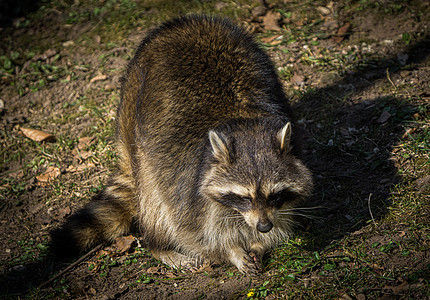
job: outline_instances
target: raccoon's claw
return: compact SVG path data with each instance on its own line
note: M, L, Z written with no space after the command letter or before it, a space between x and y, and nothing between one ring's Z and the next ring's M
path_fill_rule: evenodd
M210 262L207 259L189 257L183 254L179 253L175 251L169 251L151 250L154 257L160 260L164 263L176 269L183 271L188 271L195 272L202 268L205 264L209 265Z
M247 274L251 276L255 276L261 273L261 265L260 260L257 255L253 252L249 252L240 247L236 247L231 250L229 259L238 269L242 273Z
M260 258L255 253L251 251L251 252L248 253L251 258L252 258L254 263L259 271L260 272L261 272L263 268L262 265Z
M245 258L246 262L243 265L243 273L247 274L251 276L256 276L261 273L262 269L262 266L260 261L256 255L252 252L249 252L247 256Z

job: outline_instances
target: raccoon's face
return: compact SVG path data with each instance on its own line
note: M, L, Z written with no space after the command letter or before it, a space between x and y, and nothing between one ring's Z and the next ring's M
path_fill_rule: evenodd
M291 223L291 216L287 214L281 214L283 210L294 208L296 204L310 194L312 187L312 179L309 171L300 160L290 154L291 124L287 123L279 129L273 129L273 124L265 122L264 124L256 124L239 126L209 132L209 139L212 154L210 168L205 174L201 191L205 195L225 206L239 212L250 227L263 233L269 232L275 226L280 226L284 223Z

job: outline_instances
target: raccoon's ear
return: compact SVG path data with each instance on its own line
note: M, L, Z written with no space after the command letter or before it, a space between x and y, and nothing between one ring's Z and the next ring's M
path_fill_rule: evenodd
M212 147L212 151L214 155L217 160L222 161L229 162L230 160L230 156L228 147L228 143L226 139L223 135L216 132L210 129L209 134L209 139Z
M288 122L282 129L278 131L277 136L277 138L280 144L280 149L281 151L290 150L291 133L292 131L290 122Z

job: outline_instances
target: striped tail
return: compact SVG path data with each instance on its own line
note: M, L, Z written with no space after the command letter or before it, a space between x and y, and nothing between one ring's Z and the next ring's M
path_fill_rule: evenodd
M93 198L92 201L67 219L63 226L51 232L52 241L51 246L52 253L58 257L69 257L78 255L90 249L100 243L113 241L117 237L127 234L130 230L131 226L137 215L137 211L134 185L128 180L124 180L124 176L113 177L110 185Z

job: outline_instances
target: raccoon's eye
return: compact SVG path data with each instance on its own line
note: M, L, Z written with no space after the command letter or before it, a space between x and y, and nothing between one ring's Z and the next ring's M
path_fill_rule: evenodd
M275 207L281 207L285 202L289 202L294 200L298 198L297 197L298 195L296 193L289 190L285 189L270 195L268 198L268 200L269 204Z
M234 201L232 202L239 201L251 201L251 198L247 197L246 197L232 193L227 193L229 194L224 194L223 193L222 198L228 201Z
M241 211L245 211L251 208L251 198L247 197L244 197L233 193L229 193L221 196L221 198L217 201L221 203L221 204L235 208Z

